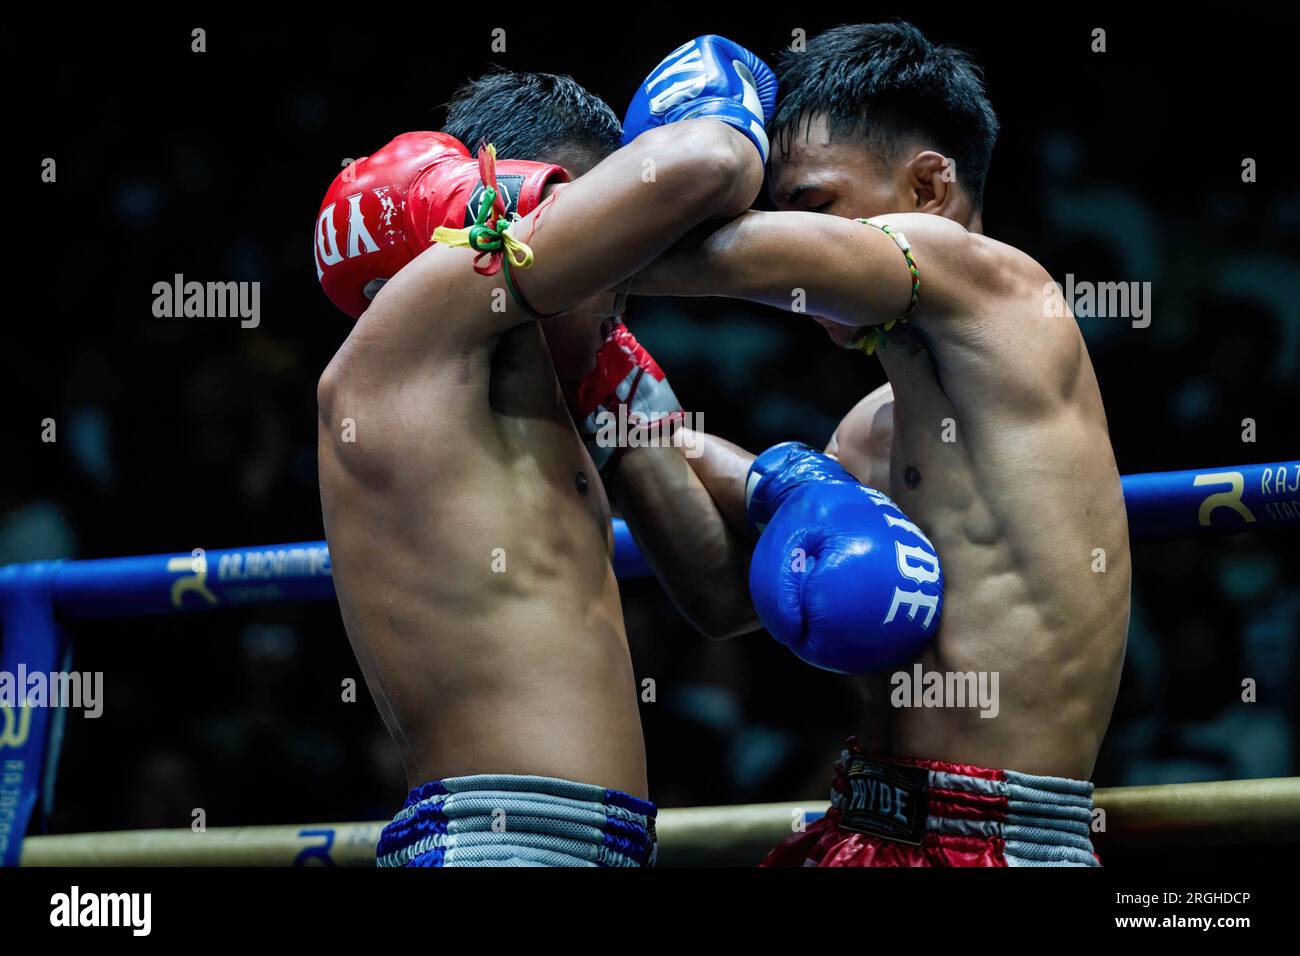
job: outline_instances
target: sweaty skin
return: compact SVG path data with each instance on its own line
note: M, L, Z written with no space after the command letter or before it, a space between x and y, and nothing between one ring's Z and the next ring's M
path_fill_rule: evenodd
M319 387L319 464L324 517L341 611L354 650L389 731L399 744L410 785L452 775L492 772L547 775L648 796L636 688L612 565L609 503L565 407L544 331L505 294L504 278L477 275L470 250L434 245L385 284L323 375ZM536 263L518 279L535 310L566 313L547 325L558 337L570 330L593 362L602 324L614 316L614 288L707 216L732 216L752 203L763 174L754 148L738 132L704 119L653 131L607 159L513 228L531 244ZM657 182L645 183L639 172L653 156Z
M1089 778L1113 708L1123 661L1129 611L1130 569L1126 513L1099 389L1081 334L1046 272L1024 253L978 234L979 213L941 177L942 156L923 152L903 171L882 173L855 143L835 143L816 122L772 171L772 197L785 212L744 214L695 244L684 244L638 276L636 289L644 294L733 296L791 309L794 289L805 290L808 310L844 345L860 325L881 323L904 312L910 296L910 277L901 250L882 231L837 216L877 216L908 237L921 273L920 301L909 325L896 327L879 356L892 386L869 395L841 422L829 449L855 477L886 492L931 539L943 562L946 590L942 622L934 642L918 659L927 672L996 672L999 682L998 716L982 719L979 707L892 708L881 677L862 678L868 704L861 736L898 754L1078 778ZM706 481L715 501L735 500L744 460L738 457L730 474Z

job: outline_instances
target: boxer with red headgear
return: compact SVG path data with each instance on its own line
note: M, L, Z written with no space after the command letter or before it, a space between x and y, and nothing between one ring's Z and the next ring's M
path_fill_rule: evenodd
M355 170L357 182L336 182L317 219L316 261L330 298L361 317L321 378L318 392L321 495L338 597L350 640L384 720L401 749L412 790L404 808L385 830L377 852L382 865L638 865L653 859L653 807L648 801L638 702L610 557L611 529L606 493L566 407L553 355L582 356L590 373L603 338L614 336L620 298L613 290L701 222L742 212L758 193L766 144L755 139L775 99L769 72L756 61L742 72L722 62L697 92L708 104L707 117L668 124L609 156L569 186L546 164L497 162L430 133L399 139ZM575 129L571 151L609 152L608 127L586 121L611 112L570 80L520 80L499 123L503 142L519 132ZM620 335L612 347L637 368L622 378L605 368L604 379L624 401L627 381L646 379L645 358ZM513 214L499 188L513 171L522 176ZM748 96L758 74L770 97ZM540 144L526 158L547 158Z

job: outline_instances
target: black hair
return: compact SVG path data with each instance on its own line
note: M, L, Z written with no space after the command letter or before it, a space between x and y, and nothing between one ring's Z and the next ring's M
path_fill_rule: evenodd
M864 134L872 146L892 157L908 138L922 138L955 161L957 175L978 208L982 203L984 186L999 124L985 91L982 72L962 50L932 43L911 23L897 21L888 23L844 25L823 32L809 41L805 51L784 50L779 62L780 96L770 128L771 138L787 155L790 141L818 115L826 115L832 134Z
M456 137L474 152L482 139L495 144L498 156L504 159L540 160L564 145L592 150L601 159L620 147L622 132L620 121L610 106L567 75L511 71L496 68L460 86L447 105L448 113L442 130Z

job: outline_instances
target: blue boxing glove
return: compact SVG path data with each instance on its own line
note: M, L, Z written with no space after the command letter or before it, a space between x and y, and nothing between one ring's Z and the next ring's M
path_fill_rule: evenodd
M888 669L911 661L937 633L945 585L939 559L929 540L885 494L861 484L833 459L800 443L788 442L770 448L755 459L747 479L747 514L749 522L762 532L752 556L749 579L754 608L765 629L805 661L823 669L846 673L869 673Z
M624 119L623 145L627 144L644 131L685 119L712 117L737 128L755 144L766 164L769 148L765 125L774 113L777 95L777 78L770 68L756 55L728 39L714 35L705 35L689 41L668 55L650 74L637 90Z

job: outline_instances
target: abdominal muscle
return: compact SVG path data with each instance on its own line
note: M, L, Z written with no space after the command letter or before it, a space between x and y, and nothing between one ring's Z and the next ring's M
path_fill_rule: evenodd
M933 642L917 659L924 679L955 686L960 675L968 696L963 706L946 694L942 706L917 706L916 665L899 668L884 689L874 682L872 722L889 726L886 736L895 754L1077 778L1089 777L1110 716L1122 666L1128 614L1129 574L1127 532L1118 478L1103 421L1069 403L1045 405L1033 416L1010 419L991 407L963 415L936 388L917 395L904 369L890 368L896 391L886 491L933 541L946 577L941 625ZM838 435L838 459L861 480L882 477L878 408L875 429L847 418ZM964 440L945 442L936 422L960 422ZM1096 548L1106 551L1106 571L1094 571Z

